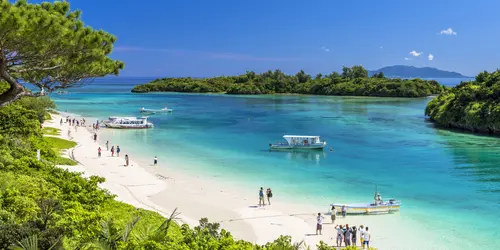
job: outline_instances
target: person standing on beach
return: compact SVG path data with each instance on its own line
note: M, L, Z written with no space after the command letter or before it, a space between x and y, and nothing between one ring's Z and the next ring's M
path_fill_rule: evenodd
M265 204L264 200L264 196L263 187L261 187L259 191L259 206L264 206Z
M345 219L346 215L346 206L344 206L346 205L342 206L342 212L341 210L342 214L342 215Z
M98 147L98 158L102 157L101 156L101 149L102 148Z
M105 143L107 151L109 151L109 141L105 141L107 142Z
M129 158L127 154L125 156L126 165L124 166L128 167L129 165Z
M331 212L331 221L333 225L336 219L337 210L334 205L333 207L332 205Z
M367 226L363 234L363 244L362 246L364 250L365 248L365 244L368 249L369 249L369 244L371 236L368 230L368 228Z
M97 138L97 134L95 133L94 132L93 139L94 137L94 142L96 142Z
M154 160L154 166L157 166L158 160L158 159L155 155Z
M351 244L351 232L352 232L348 225L347 223L344 231L344 242L346 247L350 246Z
M272 192L271 188L268 188L266 192L267 200L268 200L268 204L271 205L270 199L271 199L273 195Z
M336 233L336 241L337 247L341 247L343 239L343 234L344 236L342 225L336 225L335 228L337 232Z
M60 126L62 126L63 122L63 121L62 117L60 121Z
M316 235L318 235L318 231L320 236L322 234L322 230L323 216L321 216L321 213L318 213L318 215L316 219L317 220Z
M364 240L364 231L365 233L364 227L365 226L361 225L359 227L360 236L360 240L361 246L363 246Z
M114 153L115 151L114 146L112 146L111 151L111 156L114 157Z
M118 145L116 150L117 154L117 157L119 157L120 151L121 151L119 146Z
M357 245L357 230L356 226L353 226L351 232L352 236L351 234L352 240L352 245L355 246Z

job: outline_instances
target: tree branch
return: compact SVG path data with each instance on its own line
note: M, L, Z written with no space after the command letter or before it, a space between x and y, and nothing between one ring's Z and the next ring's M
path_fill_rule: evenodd
M34 67L22 69L17 70L15 69L11 69L12 72L18 73L22 73L36 70L37 71L44 71L56 69L61 67L63 65L55 65L57 66L47 67Z

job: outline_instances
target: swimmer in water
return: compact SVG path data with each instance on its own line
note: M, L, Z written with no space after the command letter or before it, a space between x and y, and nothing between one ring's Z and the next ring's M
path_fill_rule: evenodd
M334 149L330 148L330 152L333 152L333 150Z

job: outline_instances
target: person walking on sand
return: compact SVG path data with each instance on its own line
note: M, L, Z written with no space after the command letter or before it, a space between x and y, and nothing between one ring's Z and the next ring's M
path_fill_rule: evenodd
M264 194L262 186L259 191L259 206L263 206L265 205L264 198Z
M98 158L102 157L101 156L101 149L102 148L98 147Z
M119 146L118 145L116 150L117 154L117 157L119 157L120 151L121 151Z
M267 200L268 200L268 204L271 205L270 199L271 199L273 195L272 192L271 188L268 188L266 192Z
M128 167L129 165L129 158L127 154L125 156L126 165L124 166Z
M97 134L95 133L94 132L93 139L94 137L94 142L96 142L97 138Z
M319 235L322 235L322 230L323 216L321 216L321 213L318 213L318 215L316 219L317 221L316 232L316 234L317 236L319 231Z
M105 143L107 151L109 151L109 141L105 141L107 142Z
M342 215L345 219L346 215L346 206L344 205L343 204L342 209L341 213L342 211Z
M344 236L342 225L337 225L335 226L336 232L336 241L337 247L341 247L343 239L343 234Z
M366 227L364 232L363 235L363 244L362 246L364 250L365 248L365 244L368 249L370 248L369 245L370 240L371 236L369 230L368 232L368 227Z
M335 206L332 206L331 211L331 220L332 224L334 224L336 219L337 212L337 208L336 210Z
M157 166L158 160L158 159L155 155L154 160L154 166Z
M60 121L60 125L61 127L63 123L63 119L61 117Z
M114 146L112 146L111 151L111 156L114 157L114 153L115 151Z

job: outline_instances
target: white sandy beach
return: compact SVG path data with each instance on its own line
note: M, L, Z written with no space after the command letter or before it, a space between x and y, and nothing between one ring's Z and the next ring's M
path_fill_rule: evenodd
M323 235L315 235L316 215L319 212L323 213L328 211L328 207L323 204L296 204L280 201L278 196L273 198L271 206L257 207L259 185L253 190L241 190L237 187L227 186L202 173L197 176L191 176L176 170L176 166L170 165L166 168L153 166L135 159L134 152L127 152L123 146L120 157L112 157L106 146L94 142L92 128L79 127L77 132L65 122L60 126L61 115L53 115L53 120L45 122L44 126L61 128L61 138L68 139L68 127L71 131L71 139L79 144L73 149L68 151L79 162L78 166L62 166L70 171L83 172L84 176L97 175L107 179L101 186L117 196L117 200L142 208L156 211L167 217L176 207L181 214L180 221L194 227L200 218L206 217L212 222L218 222L236 238L260 244L264 244L277 238L281 235L290 235L296 242L304 240L312 249L321 239L330 245L335 245L333 224L331 224L329 215L324 215ZM371 246L381 249L430 249L422 239L433 236L421 235L425 228L407 228L414 223L400 219L399 214L373 216L349 216L345 218L338 217L336 224L367 225L372 236ZM130 167L125 167L124 154L130 155ZM101 159L96 156L99 145L103 151ZM109 149L113 143L111 138L99 138L100 141L110 140ZM96 120L87 119L87 126ZM285 191L272 189L276 194Z

